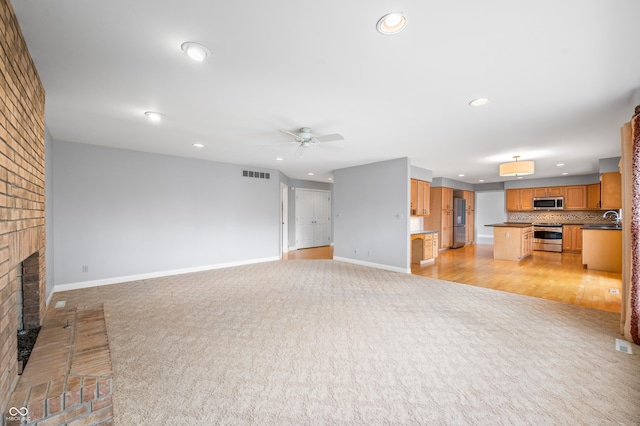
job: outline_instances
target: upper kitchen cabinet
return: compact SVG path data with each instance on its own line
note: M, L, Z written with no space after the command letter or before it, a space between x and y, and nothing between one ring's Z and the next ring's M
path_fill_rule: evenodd
M569 186L565 187L565 193L564 208L567 210L583 210L587 209L587 189L586 185L579 185L575 186Z
M415 179L411 179L411 215L424 216L429 216L430 212L430 182Z
M507 211L533 211L533 194L534 188L523 188L521 189L506 189L506 203Z
M617 210L622 208L621 181L621 174L618 172L609 172L607 173L602 173L600 178L601 184L601 209L613 209Z
M593 184L587 185L587 209L592 210L596 210L601 208L601 183L596 183L598 184Z
M554 187L543 187L533 188L533 197L537 198L540 197L565 197L565 186L556 186Z

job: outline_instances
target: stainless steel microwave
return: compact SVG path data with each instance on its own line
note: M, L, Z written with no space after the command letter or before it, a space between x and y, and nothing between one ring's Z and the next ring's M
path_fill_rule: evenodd
M541 197L539 198L533 198L533 210L562 210L564 209L563 205L564 197Z

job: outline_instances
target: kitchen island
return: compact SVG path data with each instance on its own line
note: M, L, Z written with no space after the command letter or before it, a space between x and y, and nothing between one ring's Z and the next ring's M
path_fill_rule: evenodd
M532 254L533 244L533 227L531 223L521 223L505 222L503 223L484 225L494 228L494 259L499 260L519 261Z

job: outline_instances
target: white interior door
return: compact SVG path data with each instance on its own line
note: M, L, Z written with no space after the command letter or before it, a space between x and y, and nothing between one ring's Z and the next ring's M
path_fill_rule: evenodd
M330 244L331 230L331 208L330 191L303 189L296 188L295 202L296 210L296 222L295 226L296 232L295 236L297 249L321 246Z

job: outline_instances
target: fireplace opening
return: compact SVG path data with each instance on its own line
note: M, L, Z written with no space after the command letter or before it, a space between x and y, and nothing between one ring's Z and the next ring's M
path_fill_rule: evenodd
M18 374L22 374L35 344L40 328L39 308L40 302L40 285L39 258L38 253L34 253L17 267L16 276L18 324L17 331L18 367Z

